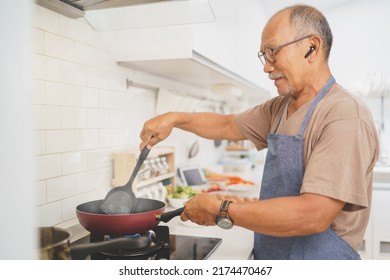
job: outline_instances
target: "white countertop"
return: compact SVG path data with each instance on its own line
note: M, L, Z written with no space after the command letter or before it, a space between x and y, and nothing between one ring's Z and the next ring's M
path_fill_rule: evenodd
M374 167L374 173L390 173L390 166L382 166L378 165Z
M386 183L380 183L374 182L373 185L373 190L390 190L390 182Z
M215 260L231 259L238 260L252 259L253 239L253 232L236 226L229 230L223 230L216 226L201 226L194 224L191 222L182 222L178 216L167 223L171 234L191 236L222 238L222 242L210 256L208 259Z
M252 253L254 237L254 232L240 227L235 226L229 230L225 230L215 226L200 226L189 221L185 222L181 221L180 217L176 217L167 223L171 234L205 237L214 237L223 239L221 243L208 259L215 260L243 260L252 258ZM259 188L253 186L253 189L245 192L229 191L224 192L225 194L236 195L246 197L258 197L259 193ZM172 210L168 207L166 211Z

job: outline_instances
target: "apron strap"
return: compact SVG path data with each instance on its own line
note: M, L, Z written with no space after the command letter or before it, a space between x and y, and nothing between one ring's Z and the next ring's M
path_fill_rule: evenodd
M306 127L317 105L335 83L335 79L332 74L331 76L327 82L317 95L311 104L303 120L297 135L302 137Z

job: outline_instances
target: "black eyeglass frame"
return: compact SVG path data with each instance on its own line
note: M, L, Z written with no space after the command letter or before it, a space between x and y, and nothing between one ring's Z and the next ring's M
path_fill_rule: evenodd
M271 63L275 63L276 61L275 56L278 51L284 47L311 37L315 35L307 35L305 36L300 38L283 44L278 46L274 48L268 48L270 47L265 48L264 52L258 51L258 57L262 64L265 65L266 61L268 61Z

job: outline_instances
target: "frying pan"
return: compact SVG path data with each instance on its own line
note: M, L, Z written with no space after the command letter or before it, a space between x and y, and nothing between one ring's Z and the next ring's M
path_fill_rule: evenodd
M120 236L128 234L141 233L145 232L154 228L158 225L160 221L167 222L179 215L183 212L184 207L169 212L163 213L165 209L165 203L161 201L157 200L142 198L137 198L136 208L134 212L130 214L107 214L100 209L103 200L97 200L88 202L81 204L76 207L76 215L81 225L87 230L94 233L113 235Z

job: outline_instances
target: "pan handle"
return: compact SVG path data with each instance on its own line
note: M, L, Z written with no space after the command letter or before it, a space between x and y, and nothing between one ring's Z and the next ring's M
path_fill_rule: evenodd
M167 212L162 214L158 217L157 218L158 221L162 221L166 223L170 221L173 218L177 216L181 215L184 210L185 207L182 207L175 210Z

